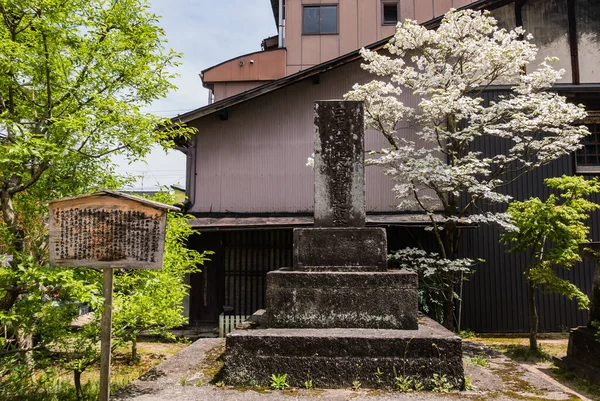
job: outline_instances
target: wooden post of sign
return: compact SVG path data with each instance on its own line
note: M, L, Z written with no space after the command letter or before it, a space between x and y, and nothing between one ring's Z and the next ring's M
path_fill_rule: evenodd
M103 268L103 292L104 300L101 327L101 352L100 361L101 365L100 370L100 401L109 401L110 395L110 375L111 353L112 312L113 284L114 268Z

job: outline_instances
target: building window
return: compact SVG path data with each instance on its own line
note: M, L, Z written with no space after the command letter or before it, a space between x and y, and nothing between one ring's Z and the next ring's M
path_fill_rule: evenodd
M386 3L384 2L382 6L383 12L383 25L394 25L398 22L399 18L398 7L398 2L390 3Z
M576 166L576 173L600 173L600 121L591 124L589 123L585 124L588 128L591 134L583 139L583 147L575 152Z
M337 9L336 5L322 6L304 6L303 11L303 34L334 34L338 33Z

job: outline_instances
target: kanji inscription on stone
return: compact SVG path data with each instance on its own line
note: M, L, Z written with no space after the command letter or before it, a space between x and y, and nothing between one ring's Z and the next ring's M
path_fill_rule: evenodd
M363 103L358 101L316 101L315 106L315 153L314 157L315 191L314 215L315 227L361 227L365 225L366 212L365 207L364 154L364 130Z
M50 204L50 236L49 249L51 265L58 266L99 267L112 267L158 269L162 268L166 220L166 210L152 206L152 202L126 197L105 196L100 194L56 201Z

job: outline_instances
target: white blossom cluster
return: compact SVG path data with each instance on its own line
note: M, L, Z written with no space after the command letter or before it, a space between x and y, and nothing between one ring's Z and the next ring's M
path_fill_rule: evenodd
M445 16L437 30L429 30L410 20L398 25L397 32L387 45L385 54L363 49L361 53L366 62L362 68L383 78L361 85L355 85L345 99L365 101L366 128L380 131L391 144L367 162L381 167L396 182L394 189L401 209L417 206L430 215L441 207L448 218L466 216L473 222L498 222L512 229L506 216L497 214L468 214L478 202L496 203L509 201L510 196L499 192L499 188L525 172L568 154L579 148L581 139L588 134L587 128L574 124L587 116L582 106L567 103L565 98L548 91L564 72L556 70L549 64L556 60L548 59L535 70L530 71L529 63L535 59L537 48L522 28L510 30L499 29L495 20L488 13L470 10L458 11L452 10ZM507 152L486 155L474 150L473 143L481 138L490 138L508 143ZM492 85L511 83L513 91L484 107L484 91ZM397 130L401 122L417 127L414 138L399 137ZM420 98L417 108L409 107L402 102L403 92ZM435 194L435 203L426 197L425 192Z
M451 259L442 258L436 253L429 253L423 250L416 248L404 248L389 255L389 259L399 262L400 267L408 270L417 272L423 277L433 276L441 271L446 272L460 272L469 273L471 268L475 261L467 258L450 260Z

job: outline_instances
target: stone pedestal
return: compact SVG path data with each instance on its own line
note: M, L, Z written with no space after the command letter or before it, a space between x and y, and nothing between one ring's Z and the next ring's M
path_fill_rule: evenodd
M292 268L267 273L266 310L251 318L252 322L242 326L255 330L238 330L228 335L222 378L226 383L236 385L269 385L271 374L287 374L289 385L300 386L307 380L312 380L315 387L350 387L355 380L367 387L394 388L396 376L409 376L429 388L434 374L444 375L455 388L462 389L464 385L461 339L429 319L418 320L418 282L416 274L403 271L387 271L387 242L384 228L365 228L363 105L359 102L330 101L316 103L315 108L315 228L294 229L294 259Z
M307 228L294 230L294 250L293 269L304 271L360 271L387 270L387 242L385 228L356 228L352 227L340 228L335 228Z
M464 385L464 377L462 357L462 343L460 338L428 318L421 318L418 330L343 329L339 328L317 329L272 329L236 330L227 336L222 380L231 385L246 385L269 386L271 374L287 374L290 386L303 387L304 380L312 380L315 388L350 388L356 379L363 387L395 389L395 377L402 376L421 382L426 389L431 389L431 380L434 374L445 375L455 388L462 389Z
M562 358L555 358L555 362L562 368L575 371L577 375L595 381L600 381L600 333L597 327L592 326L594 322L600 323L600 242L592 242L580 245L580 250L584 258L594 260L595 262L595 268L592 286L592 292L589 316L589 322L587 327L579 327L571 330L568 345L567 356Z
M586 378L590 380L600 382L600 342L596 336L598 330L585 327L579 327L571 330L568 347L567 356L562 358L554 358L557 365L564 369L574 371L580 377Z
M417 315L418 306L417 281L416 274L403 271L373 272L314 272L274 271L267 274L266 315L266 325L271 328L361 328L418 330Z

